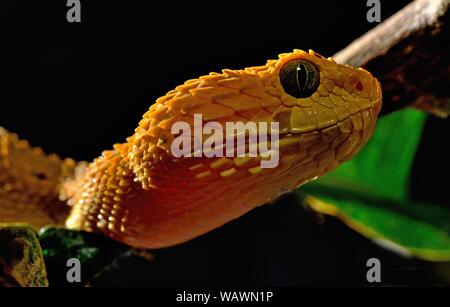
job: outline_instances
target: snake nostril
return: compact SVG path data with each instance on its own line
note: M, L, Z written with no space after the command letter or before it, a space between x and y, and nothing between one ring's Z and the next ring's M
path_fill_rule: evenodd
M47 175L44 173L39 172L37 173L33 173L34 176L39 180L45 180L47 179Z
M358 92L360 92L364 90L364 87L362 83L359 79L354 77L350 77L349 82Z

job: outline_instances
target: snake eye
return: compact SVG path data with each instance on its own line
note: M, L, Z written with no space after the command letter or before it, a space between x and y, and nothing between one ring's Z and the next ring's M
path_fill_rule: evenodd
M280 72L280 78L281 84L285 92L290 95L296 98L303 98L309 96L316 91L319 85L320 81L320 73L316 66L310 62L305 60L296 60L287 63L283 66Z

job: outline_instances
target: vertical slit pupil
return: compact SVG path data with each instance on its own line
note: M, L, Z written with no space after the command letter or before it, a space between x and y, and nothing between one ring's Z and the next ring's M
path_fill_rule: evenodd
M300 63L297 68L297 77L299 89L300 91L304 91L306 87L307 83L307 73L305 65L302 63Z

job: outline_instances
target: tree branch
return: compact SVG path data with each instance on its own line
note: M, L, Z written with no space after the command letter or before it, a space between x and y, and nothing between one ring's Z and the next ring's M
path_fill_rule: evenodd
M450 46L449 12L450 0L416 0L333 56L337 62L357 66L363 66L380 80L383 90L383 108L382 113L388 113L407 106L412 106L445 118L450 114Z

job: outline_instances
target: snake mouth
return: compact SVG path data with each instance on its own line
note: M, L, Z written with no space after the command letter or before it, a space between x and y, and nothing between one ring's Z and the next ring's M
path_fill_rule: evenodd
M309 127L301 127L300 129L291 125L292 120L291 118L292 114L291 111L287 117L289 121L288 129L284 129L280 128L280 132L279 131L280 138L291 139L295 138L299 139L308 138L308 136L319 135L335 127L339 128L343 133L355 130L363 130L368 126L372 126L376 119L381 109L381 97L371 102L369 106L365 107L353 112L349 112L348 116L339 120L324 122L320 125L312 125ZM280 117L280 126L283 127L283 117ZM314 120L316 120L315 114L312 114Z
M371 121L374 122L380 111L381 107L381 100L377 100L370 106L363 109L360 109L354 112L349 112L348 116L344 118L331 121L324 122L317 124L306 126L295 127L291 124L292 120L291 118L292 114L289 114L289 124L288 128L280 128L279 136L284 136L288 135L297 136L317 131L319 132L330 128L335 126L339 126L350 120L352 123L352 118L364 115L363 118L366 119L370 118ZM283 118L279 118L279 123L280 127L287 127L283 125ZM316 120L316 114L311 114L309 119Z

